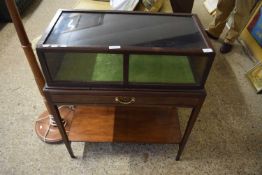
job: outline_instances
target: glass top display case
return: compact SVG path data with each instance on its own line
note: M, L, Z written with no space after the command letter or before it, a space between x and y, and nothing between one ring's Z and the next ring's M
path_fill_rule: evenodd
M205 83L215 55L214 50L208 40L196 15L188 14L189 15L131 12L101 11L82 11L60 10L54 18L45 33L42 37L37 46L37 53L48 87L68 87L95 88L107 87L120 88L144 88L173 89L177 90L182 89L202 89Z

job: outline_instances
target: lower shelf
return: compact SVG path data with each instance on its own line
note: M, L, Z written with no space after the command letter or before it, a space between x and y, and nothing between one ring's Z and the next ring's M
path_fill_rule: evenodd
M167 107L113 107L81 106L77 106L75 112L73 120L71 126L69 134L69 141L94 142L126 142L149 143L179 143L181 139L181 134L177 112L175 108Z

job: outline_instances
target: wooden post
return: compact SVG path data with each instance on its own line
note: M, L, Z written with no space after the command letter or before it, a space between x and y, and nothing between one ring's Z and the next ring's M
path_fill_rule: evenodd
M49 111L49 108L47 103L46 102L43 91L43 88L45 84L45 81L41 71L39 67L34 53L30 42L25 31L20 15L15 4L14 0L6 0L6 4L9 11L9 13L13 22L20 41L22 47L26 56L28 62L33 73L35 81L42 96L44 100L48 111Z
M36 125L35 130L40 139L48 143L57 143L62 141L62 138L57 127L52 126L52 130L50 130L51 125L50 123L50 119L53 120L53 117L51 112L50 107L43 92L44 84L45 86L45 81L42 73L39 66L35 55L33 51L32 47L25 30L19 13L14 0L5 0L10 16L14 25L20 41L22 47L26 56L28 62L33 73L35 81L38 87L39 91L43 98L44 103L46 107L47 111L40 115L37 121L36 121ZM46 137L49 132L52 132L50 138L46 140ZM71 110L69 109L63 108L59 111ZM38 124L37 122L40 121L45 123L44 125L42 124Z

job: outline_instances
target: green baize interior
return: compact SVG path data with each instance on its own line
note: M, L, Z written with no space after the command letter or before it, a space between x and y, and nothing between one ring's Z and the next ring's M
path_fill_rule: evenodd
M54 80L65 81L90 82L96 82L94 81L103 82L123 82L123 55L119 54L113 54L79 53L68 53L70 54L65 54L63 60ZM178 56L156 55L130 55L129 62L129 82L136 83L181 83L195 83L194 77L191 68L190 64L186 56Z

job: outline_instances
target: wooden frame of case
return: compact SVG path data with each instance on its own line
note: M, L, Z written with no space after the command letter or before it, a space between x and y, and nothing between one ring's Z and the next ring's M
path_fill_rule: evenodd
M197 16L193 14L184 14L180 13L178 14L156 13L150 13L150 15L177 16L181 16L192 17L196 25L200 32L205 43L206 47L213 50L210 52L205 52L201 49L177 49L173 48L145 47L126 46L118 49L110 49L107 47L100 46L82 47L71 47L67 46L59 47L59 45L55 46L44 44L57 21L63 12L76 12L83 13L86 11L78 10L59 10L51 22L49 26L44 34L38 43L37 48L37 52L48 86L53 87L61 87L84 88L88 87L97 88L105 87L110 88L132 88L167 89L175 89L179 90L186 89L203 89L206 80L212 64L215 54L213 47L207 37ZM106 83L96 82L90 82L86 83L78 82L70 83L63 81L58 81L54 82L51 77L48 68L45 58L44 53L47 52L54 52L59 53L67 51L65 52L98 53L123 54L124 63L123 68L124 72L124 76L123 84ZM137 83L133 84L128 82L128 60L130 54L134 54L169 55L194 56L204 56L208 58L208 62L205 68L203 76L199 84L178 84L180 83L172 84L167 83L162 85L158 84L149 84ZM88 13L99 13L122 14L133 14L148 15L148 13L142 12L101 11L88 11Z

